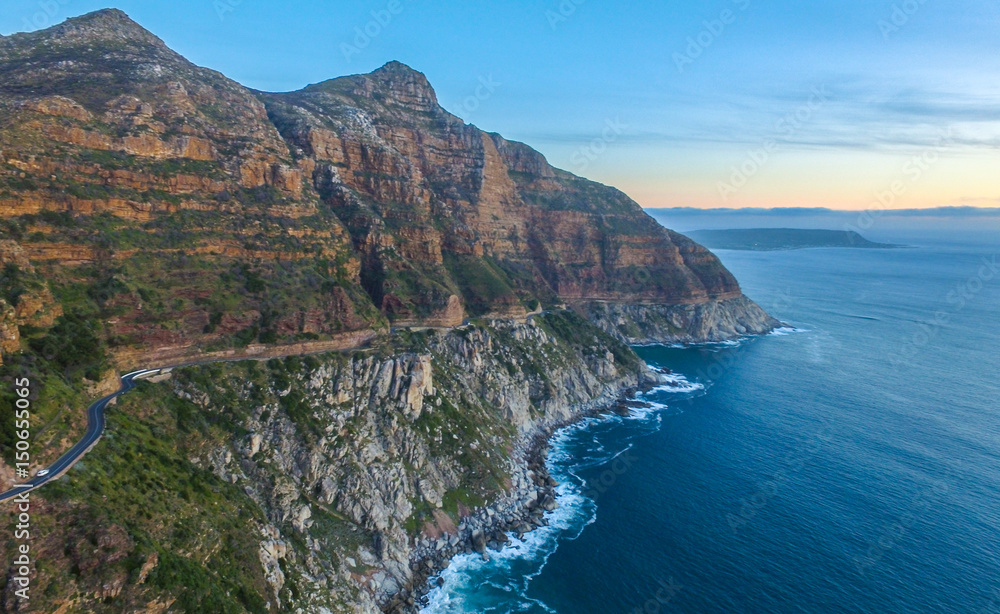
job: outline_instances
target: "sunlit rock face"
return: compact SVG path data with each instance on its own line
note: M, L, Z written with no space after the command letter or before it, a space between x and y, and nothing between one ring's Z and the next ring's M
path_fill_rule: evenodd
M173 257L182 249L201 272L177 275L167 287L183 304L168 300L156 315L136 294L149 273L121 266L113 333L134 351L168 347L191 353L257 325L265 342L314 335L321 337L391 325L453 326L472 316L521 317L538 306L567 304L595 314L594 303L650 306L713 305L698 316L734 319L733 326L701 326L690 335L763 331L771 321L745 302L735 279L710 252L684 237L662 228L623 193L554 168L532 148L482 131L443 110L426 76L400 63L390 63L370 74L339 78L286 94L257 93L211 70L195 66L119 11L100 11L39 32L0 37L0 216L23 223L18 241L31 260L55 268L100 263L127 264L134 255ZM253 296L217 306L207 296L215 274L240 269L244 262L306 305L301 315L292 300L273 305ZM66 231L51 215L69 212L88 230ZM109 215L132 240L97 230ZM336 281L315 285L303 281L311 276Z

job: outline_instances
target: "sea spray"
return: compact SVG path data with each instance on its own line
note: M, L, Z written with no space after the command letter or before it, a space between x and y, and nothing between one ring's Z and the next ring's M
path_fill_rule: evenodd
M597 518L599 498L608 490L607 482L617 478L615 468L627 466L633 439L654 433L662 427L663 415L669 415L670 405L654 400L663 396L688 396L705 390L701 384L688 381L683 375L663 371L663 385L636 395L637 407L631 407L627 414L587 418L558 430L551 436L547 464L550 475L559 482L556 500L559 508L545 515L548 524L518 538L516 534L509 534L511 542L499 551L490 551L485 557L476 553L457 555L436 579L437 586L428 594L421 614L456 614L492 612L554 613L552 608L528 596L529 584L540 573L561 542L576 539ZM579 475L582 471L606 465L612 477L606 478L603 474L589 484ZM603 434L614 433L620 438L623 427L630 432L624 437L625 445L612 449L606 449Z

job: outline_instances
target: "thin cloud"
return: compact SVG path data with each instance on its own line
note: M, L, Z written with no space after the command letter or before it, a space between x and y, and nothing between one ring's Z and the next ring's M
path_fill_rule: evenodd
M628 127L616 141L642 146L676 147L714 145L756 146L767 140L776 141L787 147L812 150L854 150L887 151L942 146L949 150L1000 148L1000 97L924 89L905 85L876 83L858 76L834 75L817 81L820 85L801 84L766 90L732 92L721 98L700 100L689 94L664 93L672 115L678 117L677 124L650 128L644 121L624 121ZM598 138L601 134L567 127L567 130L546 130L522 135L531 142L580 145ZM821 89L827 97L821 104L805 112L814 92ZM641 117L649 113L648 109L628 111L632 117Z

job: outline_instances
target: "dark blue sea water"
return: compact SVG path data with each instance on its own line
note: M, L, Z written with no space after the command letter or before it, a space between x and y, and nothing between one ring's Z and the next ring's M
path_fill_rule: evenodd
M1000 253L1000 237L955 235L891 237L916 247L903 250L810 250L766 253L719 252L749 295L797 330L732 344L687 348L650 347L639 350L648 363L673 370L693 383L683 392L652 392L653 409L625 419L595 420L561 432L549 463L563 493L551 524L485 563L476 557L459 557L443 575L444 587L432 593L428 612L510 612L582 614L681 612L688 613L1000 613L1000 272L991 268Z

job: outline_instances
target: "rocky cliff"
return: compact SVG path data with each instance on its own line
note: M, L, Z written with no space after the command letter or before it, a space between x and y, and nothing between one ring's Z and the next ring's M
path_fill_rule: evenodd
M626 305L708 305L698 312L733 319L732 331L762 332L772 322L743 298L737 282L708 250L660 226L623 193L551 167L540 153L465 123L440 107L425 76L395 61L368 75L339 78L285 94L254 92L213 71L193 65L117 10L90 14L43 31L0 38L0 220L5 237L17 242L52 288L65 312L95 315L112 354L134 361L149 355L197 356L200 352L317 339L394 324L452 326L471 316L522 316L539 305L570 304L587 313L592 302Z
M2 611L59 612L354 612L411 611L429 572L456 553L483 549L507 540L505 531L525 532L545 522L542 513L553 508L552 484L532 453L530 443L548 429L610 405L630 390L657 380L628 348L570 310L538 316L525 323L501 321L443 331L402 332L381 339L369 349L299 358L186 367L145 383L110 412L107 438L68 477L36 493L32 511L39 530L32 546L38 560L30 603L18 600L9 583L0 598Z
M655 377L624 343L716 340L766 331L778 323L742 294L736 280L708 250L656 223L622 192L553 168L532 148L482 131L443 110L425 76L399 63L282 94L251 91L218 73L193 65L119 11L100 11L39 32L0 38L0 381L27 376L32 382L34 458L43 462L70 446L83 428L83 408L125 368L247 357L257 361L183 368L124 397L110 416L107 437L71 474L36 493L40 564L31 603L18 602L5 580L0 586L5 611L70 612L368 612L410 609L426 575L451 554L505 540L502 530L524 531L539 523L552 504L549 481L530 444L547 429L613 403L621 394ZM7 384L0 389L0 452L9 463L13 435Z

